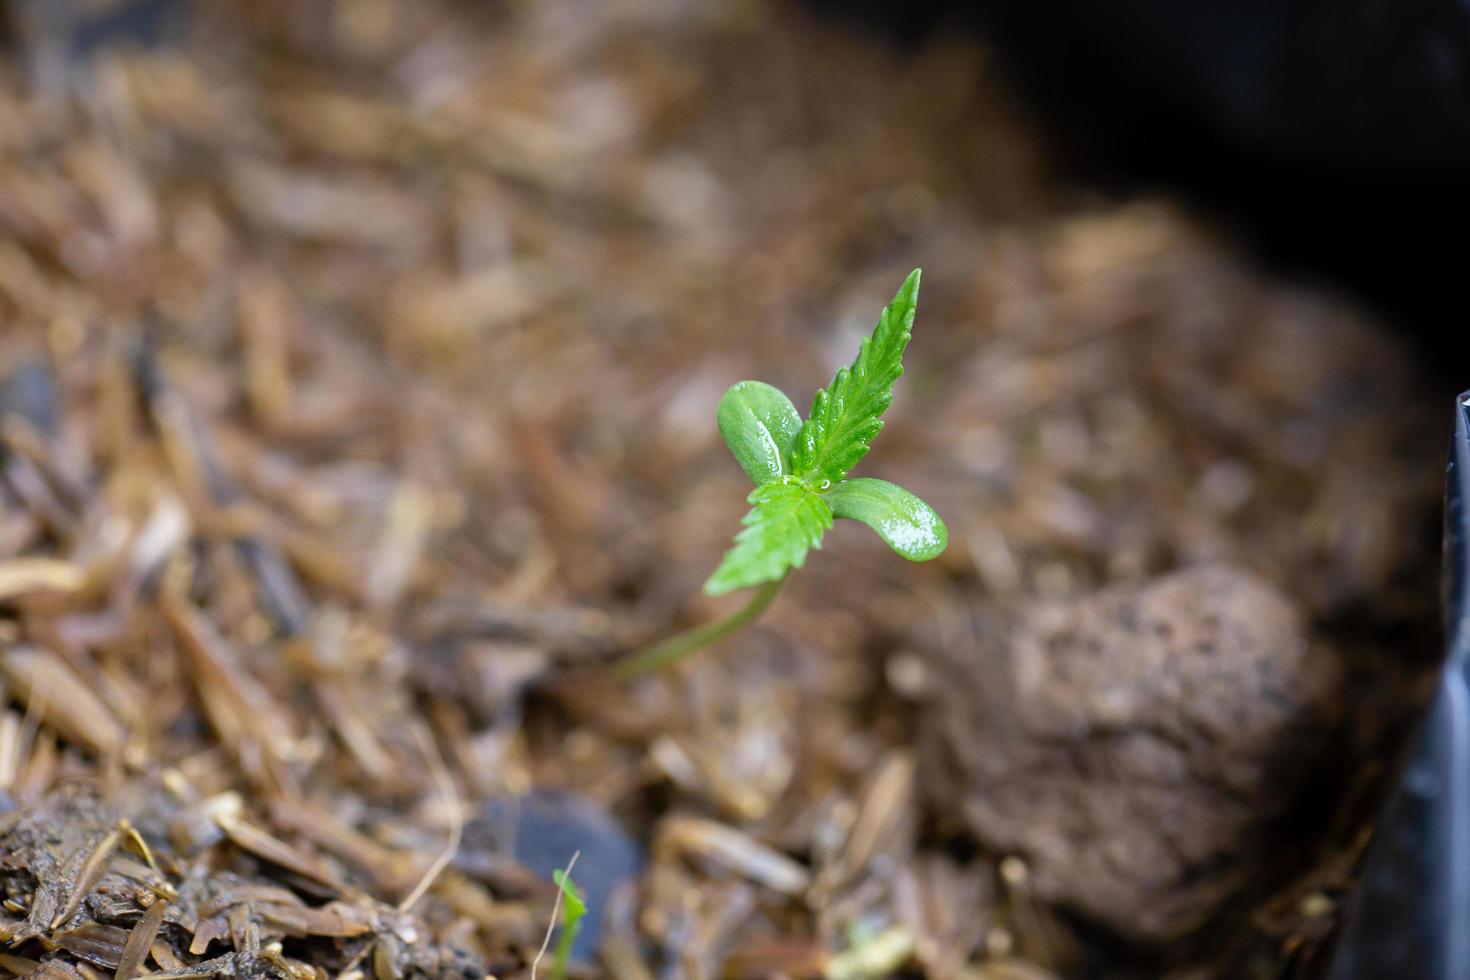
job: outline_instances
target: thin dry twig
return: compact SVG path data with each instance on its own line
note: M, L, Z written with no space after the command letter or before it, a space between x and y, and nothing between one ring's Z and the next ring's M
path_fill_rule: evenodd
M409 727L420 747L434 780L449 811L449 835L445 847L438 855L415 887L398 905L399 912L406 912L412 908L454 858L462 842L463 822L460 799L451 775L433 739L421 721L415 720Z
M24 713L22 717L15 755L18 765L23 764L32 751L39 733L41 722L46 713L47 703L50 694L51 674L46 672L39 672L38 678L28 697Z
M563 898L563 889L558 888L551 913L550 920L541 945L530 967L530 980L536 980L539 965L548 948L557 925ZM580 855L580 850L574 852L563 871L563 879L568 878Z

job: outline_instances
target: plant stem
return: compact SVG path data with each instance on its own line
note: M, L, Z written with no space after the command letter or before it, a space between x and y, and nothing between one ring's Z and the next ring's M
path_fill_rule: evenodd
M633 677L673 663L688 654L708 646L753 623L773 601L785 583L787 575L761 586L748 603L729 616L714 623L687 631L662 642L629 659L618 669L622 677Z

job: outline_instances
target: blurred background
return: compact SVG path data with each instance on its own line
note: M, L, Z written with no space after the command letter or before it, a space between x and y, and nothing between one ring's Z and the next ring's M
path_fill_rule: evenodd
M1465 10L1457 3L1039 4L388 0L11 0L4 9L0 99L0 847L9 970L191 966L341 976L526 976L551 912L550 872L577 851L594 910L577 969L617 977L1303 977L1321 973L1391 766L1436 665L1440 487L1464 333L1455 317L1467 131ZM901 479L944 514L952 544L940 561L910 567L865 534L838 526L762 624L670 674L621 684L604 670L614 658L727 609L698 590L737 527L747 487L712 425L715 402L733 380L760 377L806 405L915 265L925 283L905 376L866 474ZM140 829L159 867L98 850L122 817ZM147 917L162 878L178 889L163 917Z

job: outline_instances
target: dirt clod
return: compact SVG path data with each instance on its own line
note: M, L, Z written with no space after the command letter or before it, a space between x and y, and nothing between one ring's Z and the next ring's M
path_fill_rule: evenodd
M1074 601L1037 604L947 659L945 683L935 685L941 711L929 713L929 783L987 846L1023 855L1035 894L1072 906L1134 940L1159 941L1187 932L1244 883L1238 874L1271 820L1293 802L1292 787L1330 732L1339 694L1339 670L1332 652L1307 640L1301 616L1279 592L1247 573L1226 567L1201 567L1164 576L1135 589L1114 588Z

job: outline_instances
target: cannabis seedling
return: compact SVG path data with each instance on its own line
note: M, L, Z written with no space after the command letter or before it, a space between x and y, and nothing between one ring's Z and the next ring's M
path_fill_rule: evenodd
M623 670L632 675L662 666L721 639L756 620L772 602L793 569L800 568L837 517L866 522L896 553L912 561L925 561L941 554L948 542L947 528L935 511L915 495L893 483L873 478L848 478L848 472L868 453L872 440L884 426L881 417L892 401L894 385L903 372L902 356L910 339L920 281L920 270L913 271L882 313L872 334L863 340L853 364L839 370L830 385L816 392L809 417L803 421L790 400L779 389L758 381L739 381L724 394L717 409L717 424L726 444L757 488L746 498L752 506L730 550L703 588L710 595L759 586L751 600L728 618L675 637L639 654Z

